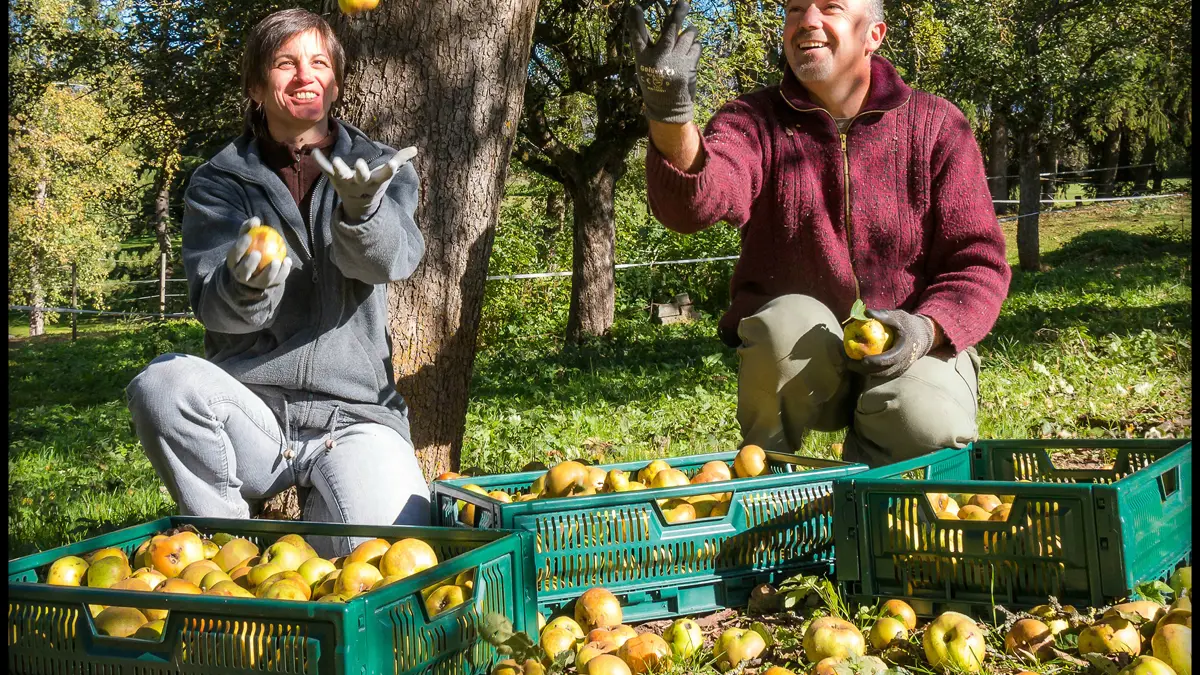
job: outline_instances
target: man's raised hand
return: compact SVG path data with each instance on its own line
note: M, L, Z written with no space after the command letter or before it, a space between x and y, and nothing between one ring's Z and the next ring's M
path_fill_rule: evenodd
M695 26L682 27L691 6L687 0L677 0L663 26L658 40L653 42L645 24L645 10L639 2L632 3L627 11L626 22L634 52L637 76L643 97L645 114L649 119L664 123L683 124L692 121L697 79L697 71L701 50Z

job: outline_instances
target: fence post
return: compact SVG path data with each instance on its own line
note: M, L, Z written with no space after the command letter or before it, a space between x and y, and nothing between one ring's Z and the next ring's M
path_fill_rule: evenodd
M160 320L165 320L166 291L167 267L167 255L165 251L160 254L160 284L159 307Z
M78 287L77 284L77 262L71 262L71 309L78 309L77 304ZM71 316L72 342L77 339L77 320L78 314L72 311Z

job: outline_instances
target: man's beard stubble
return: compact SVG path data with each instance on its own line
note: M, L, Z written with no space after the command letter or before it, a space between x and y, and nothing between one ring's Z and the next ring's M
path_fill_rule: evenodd
M806 63L797 65L789 64L794 74L800 82L812 82L823 81L831 76L833 69L833 59L828 58L812 61Z

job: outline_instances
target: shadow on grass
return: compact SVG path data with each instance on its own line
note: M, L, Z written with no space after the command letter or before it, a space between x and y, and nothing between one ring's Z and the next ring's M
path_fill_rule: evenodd
M13 410L44 405L85 407L124 399L124 389L136 374L158 354L175 351L202 354L202 330L198 325L181 322L174 322L111 334L81 335L77 341L54 339L24 340L9 344L9 373L10 421L14 414Z
M1190 287L1191 239L1174 232L1160 231L1146 234L1110 229L1082 233L1057 250L1046 254L1043 259L1052 269L1033 274L1014 268L1008 299L996 324L983 344L987 346L1000 335L1028 345L1046 342L1039 335L1053 336L1057 330L1078 327L1095 336L1114 334L1121 336L1136 334L1145 329L1158 330L1180 329L1190 325L1192 309L1190 300L1172 300L1149 306L1139 306L1125 297L1180 285Z
M684 331L665 330L658 326L640 326L612 337L595 339L548 354L543 349L507 350L478 361L471 391L471 398L519 401L524 404L568 400L603 400L616 404L658 399L675 391L692 389L710 379L736 377L737 354L723 345L714 334L711 325L696 324Z

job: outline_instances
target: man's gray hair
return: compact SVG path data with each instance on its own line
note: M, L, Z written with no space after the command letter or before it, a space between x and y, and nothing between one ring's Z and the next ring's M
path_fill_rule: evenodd
M883 0L867 0L867 16L872 23L884 22L884 13Z

